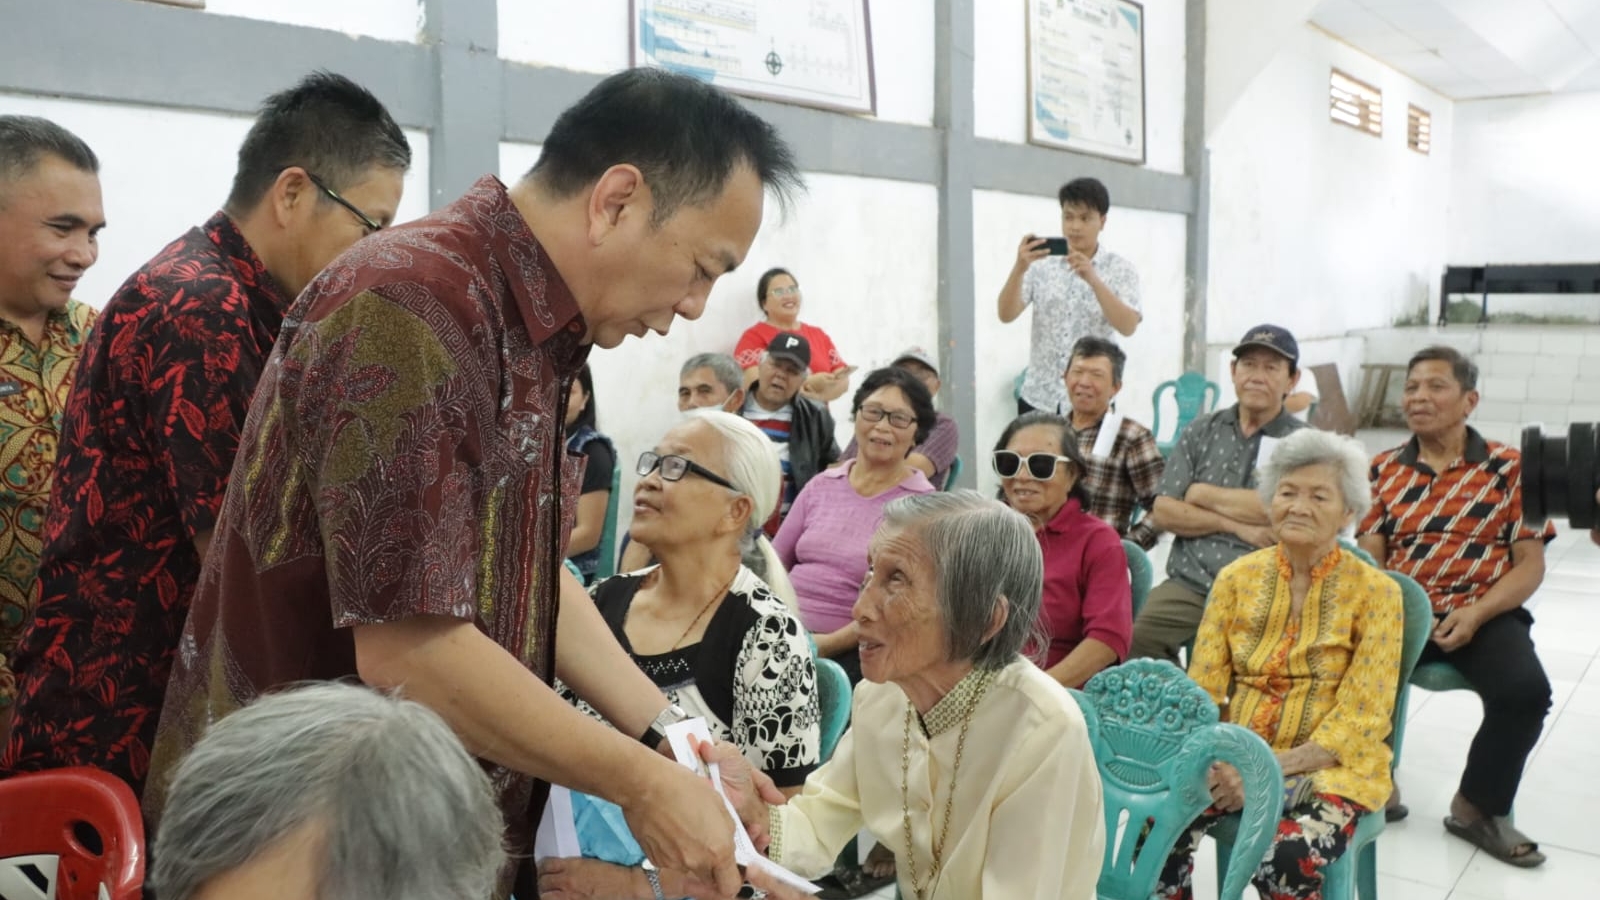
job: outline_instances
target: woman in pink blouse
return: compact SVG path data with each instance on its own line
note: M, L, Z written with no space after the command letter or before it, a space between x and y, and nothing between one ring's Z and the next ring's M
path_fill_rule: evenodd
M794 586L803 623L814 635L819 655L835 659L845 670L853 684L860 680L857 634L851 611L867 572L868 545L882 517L883 506L898 497L935 490L924 474L906 461L910 452L931 430L936 417L928 391L918 378L904 370L890 367L870 372L852 400L857 457L815 476L801 491L772 543Z
M1127 559L1119 536L1112 527L1087 512L1088 498L1080 481L1086 466L1068 420L1052 413L1030 412L1012 421L1001 435L993 455L993 465L1001 480L1003 499L1032 522L1044 556L1045 582L1039 622L1047 640L1044 668L1066 687L1080 688L1092 675L1126 658L1132 631L1132 604Z

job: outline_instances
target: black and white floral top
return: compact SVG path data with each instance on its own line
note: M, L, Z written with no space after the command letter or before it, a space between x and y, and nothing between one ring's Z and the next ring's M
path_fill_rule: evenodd
M820 715L815 668L804 626L762 580L742 565L720 606L714 611L700 642L659 655L640 655L633 650L624 627L633 599L649 569L610 578L590 587L595 603L621 645L668 698L692 716L703 716L712 734L740 746L750 763L770 776L779 787L799 786L820 761ZM593 710L580 702L582 710L594 716Z

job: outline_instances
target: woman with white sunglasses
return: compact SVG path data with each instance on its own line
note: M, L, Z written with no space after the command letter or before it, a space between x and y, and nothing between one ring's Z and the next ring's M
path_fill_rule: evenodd
M1068 420L1052 413L1030 412L1012 421L1000 436L993 455L993 467L1001 479L1002 499L1032 522L1044 556L1044 590L1039 623L1049 642L1041 650L1045 671L1066 687L1080 688L1092 675L1126 658L1132 633L1132 603L1126 555L1116 530L1088 512L1089 500L1081 480L1086 466Z

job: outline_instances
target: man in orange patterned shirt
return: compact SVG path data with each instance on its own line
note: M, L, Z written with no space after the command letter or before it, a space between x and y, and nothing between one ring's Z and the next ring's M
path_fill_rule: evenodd
M82 140L53 122L37 117L0 115L0 746L9 728L14 699L14 679L7 660L32 613L44 515L48 501L62 413L75 364L94 317L94 309L71 298L80 277L98 258L97 234L105 226L96 156Z
M1479 694L1484 706L1483 722L1470 747L1466 767L1444 825L1450 831L1509 864L1524 868L1540 865L1545 858L1535 843L1512 826L1509 816L1527 758L1537 742L1552 700L1551 687L1531 640L1532 616L1524 606L1544 575L1544 545L1555 536L1553 527L1534 528L1523 521L1519 451L1485 439L1465 423L1478 401L1476 365L1452 347L1436 346L1421 350L1410 359L1402 406L1413 439L1375 456L1371 469L1375 502L1358 529L1360 545L1389 569L1410 575L1428 591L1437 621L1420 661L1449 661Z

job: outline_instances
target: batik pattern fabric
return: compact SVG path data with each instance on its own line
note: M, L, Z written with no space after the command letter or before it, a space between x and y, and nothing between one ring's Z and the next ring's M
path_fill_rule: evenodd
M19 684L16 717L0 773L90 765L118 776L140 792L169 671L201 565L194 538L214 528L250 401L279 330L288 298L231 220L221 212L168 245L122 285L105 307L86 342L66 406L39 570L40 602L13 658Z
M562 427L570 384L587 355L584 321L567 287L498 180L486 176L459 200L432 215L363 239L324 271L297 300L251 410L237 467L176 659L143 804L149 821L158 823L172 769L210 724L269 690L300 681L356 678L355 628L430 616L468 621L546 683L553 680L558 588L584 466L564 448ZM528 854L545 787L529 775L484 762L504 817L513 861Z
M39 559L62 418L76 364L96 313L92 307L72 299L65 307L48 313L40 342L35 342L13 323L0 318L0 717L13 706L15 681L8 660L25 625L30 621L35 605Z

